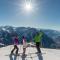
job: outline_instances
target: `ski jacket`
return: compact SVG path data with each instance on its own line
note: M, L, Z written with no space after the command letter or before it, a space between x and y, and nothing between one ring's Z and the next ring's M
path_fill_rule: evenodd
M41 31L38 36L38 34L35 35L34 40L35 44L37 42L41 42L43 33Z
M23 48L26 48L27 44L26 46L26 40L27 39L23 38Z
M17 37L15 37L14 40L14 44L17 45L18 45L19 42Z

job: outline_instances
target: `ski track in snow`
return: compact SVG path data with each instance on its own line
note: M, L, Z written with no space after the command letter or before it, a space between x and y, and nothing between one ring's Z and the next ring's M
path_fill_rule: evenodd
M60 50L56 49L51 49L41 48L42 54L42 55L33 54L37 52L36 48L34 47L28 47L26 50L26 54L27 56L23 58L22 59L22 54L20 54L18 57L17 55L17 59L16 58L16 57L16 56L12 56L12 57L11 59L11 55L10 57L9 55L11 51L13 48L12 44L11 46L7 46L7 47L0 48L0 60L54 60L60 60ZM19 53L21 53L24 51L21 49L23 49L22 45L18 45L19 49ZM15 58L16 59L12 59L13 58ZM30 55L30 53L31 53L31 54Z

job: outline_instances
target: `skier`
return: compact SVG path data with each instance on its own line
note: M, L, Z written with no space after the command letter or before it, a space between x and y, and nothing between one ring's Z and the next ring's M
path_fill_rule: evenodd
M23 40L22 38L23 44L23 54L25 54L27 45L26 43L26 39L23 35Z
M16 35L13 40L14 46L14 47L11 52L12 55L16 48L16 56L18 54L18 50L19 50L18 46L17 46L19 42L18 39L18 37Z
M41 53L40 46L42 38L43 32L39 32L41 33L37 33L34 38L34 42L36 43L36 46L38 53Z

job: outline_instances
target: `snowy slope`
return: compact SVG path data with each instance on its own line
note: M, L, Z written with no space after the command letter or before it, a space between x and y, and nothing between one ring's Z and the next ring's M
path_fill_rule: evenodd
M1 48L0 49L0 60L51 60L60 60L60 50L53 49L49 49L41 48L42 54L42 55L33 54L36 52L36 48L35 47L31 48L33 47L28 47L26 52L27 56L23 58L22 59L22 54L19 55L21 56L18 56L17 59L16 58L16 57L17 56L14 57L14 56L10 57L12 56L9 56L11 49L12 51L13 46L12 45L10 46L5 47ZM17 46L19 47L19 53L23 53L22 52L22 45ZM11 58L15 58L13 59Z

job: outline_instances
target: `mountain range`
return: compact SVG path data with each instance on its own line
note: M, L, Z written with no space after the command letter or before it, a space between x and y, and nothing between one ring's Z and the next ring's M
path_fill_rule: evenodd
M22 43L22 36L25 36L27 41L28 42L29 42L33 41L34 43L33 39L37 32L43 31L42 32L44 33L43 36L41 43L41 47L48 48L60 48L60 31L53 30L49 29L40 29L36 28L24 27L19 27L5 26L1 26L0 29L0 46L4 45L2 46L13 44L12 39L12 38L14 35L18 35L19 41L19 43Z

